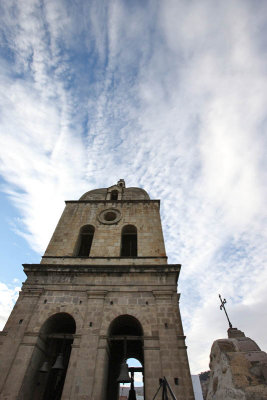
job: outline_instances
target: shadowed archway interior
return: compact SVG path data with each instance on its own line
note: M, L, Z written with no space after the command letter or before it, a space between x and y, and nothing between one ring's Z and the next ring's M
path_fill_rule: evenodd
M109 357L108 380L106 400L118 400L119 394L119 384L117 380L120 372L120 368L123 361L129 358L136 358L144 366L143 341L143 330L141 324L135 317L128 315L122 315L113 320L110 326L108 338L109 350Z
M23 388L28 393L27 398L33 400L60 400L61 398L71 352L71 346L73 342L73 336L76 330L76 325L75 321L71 315L67 313L57 313L48 318L41 328L36 346L32 358L29 371L27 372Z

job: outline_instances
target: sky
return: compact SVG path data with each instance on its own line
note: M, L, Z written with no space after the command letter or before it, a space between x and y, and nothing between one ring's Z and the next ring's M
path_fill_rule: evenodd
M226 300L231 323L256 341L263 350L267 350L266 217L267 35L267 1L165 0L105 0L76 1L60 0L2 0L0 7L0 136L0 320L2 328L10 312L25 276L21 264L39 262L64 208L64 200L77 200L85 191L110 186L124 178L127 186L143 187L153 199L161 199L161 216L169 263L182 263L178 287L181 311L192 374L208 370L210 348L215 339L226 337L228 325L224 314L219 308L219 292Z

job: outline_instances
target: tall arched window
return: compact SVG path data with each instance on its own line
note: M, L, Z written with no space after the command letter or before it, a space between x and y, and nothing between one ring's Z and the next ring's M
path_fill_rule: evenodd
M111 193L111 200L118 200L118 191L116 190L112 190Z
M81 228L80 233L78 244L78 249L77 256L83 256L88 257L90 253L92 243L94 234L94 227L90 225L86 225Z
M121 246L121 256L128 257L126 256L132 257L137 256L137 230L135 226L131 225L127 225L122 228Z

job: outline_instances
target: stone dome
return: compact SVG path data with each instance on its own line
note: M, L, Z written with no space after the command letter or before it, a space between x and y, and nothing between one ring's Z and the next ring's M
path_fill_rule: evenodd
M125 188L123 194L123 200L149 200L150 198L147 192L143 189L135 187L131 187L129 188Z
M104 200L106 199L107 189L103 188L99 189L96 189L89 191L82 195L80 199L78 200Z
M91 190L82 195L79 200L83 201L92 200L110 200L110 194L112 191L116 191L119 193L118 200L149 200L150 198L148 194L144 189L136 187L132 187L126 188L126 186L120 183L125 181L120 180L117 185L114 185L108 188L103 188Z

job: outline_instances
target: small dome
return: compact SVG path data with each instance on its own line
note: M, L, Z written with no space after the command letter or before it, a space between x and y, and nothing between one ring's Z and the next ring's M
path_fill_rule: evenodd
M97 189L89 191L84 194L83 195L79 200L105 200L106 198L107 189L103 188L99 189Z
M92 190L85 193L79 200L83 201L84 200L110 200L109 195L110 191L118 190L119 193L121 193L119 199L124 200L149 200L150 198L148 194L145 190L141 188L133 187L127 188L120 185L121 180L120 180L117 185L113 185L112 187L108 188L104 188Z
M143 189L135 187L131 187L129 188L125 188L125 189L123 193L123 200L149 200L150 198L147 192Z

